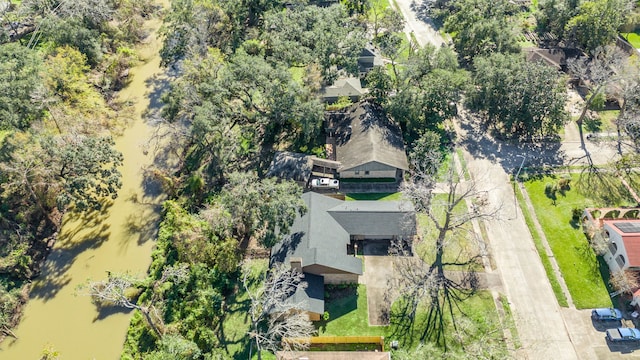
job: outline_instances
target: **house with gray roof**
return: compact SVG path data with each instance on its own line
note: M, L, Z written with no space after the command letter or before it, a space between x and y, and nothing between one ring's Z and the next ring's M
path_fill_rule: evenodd
M368 89L362 88L360 79L355 77L343 77L335 81L332 85L324 87L322 90L322 98L324 102L331 104L336 102L341 97L348 97L353 102L359 101L362 96L368 93Z
M352 107L345 113L335 119L334 127L336 136L336 160L340 162L342 166L338 169L341 179L350 178L402 179L403 172L409 169L400 127L388 118L384 112L373 104L367 103L360 103Z
M304 274L304 279L309 286L294 295L292 301L305 304L304 311L308 312L312 320L319 320L324 311L324 283L355 283L363 272L361 260L354 255L354 246L357 242L370 241L386 241L409 238L415 234L415 217L413 205L406 201L346 201L312 192L306 192L302 197L307 207L307 213L296 218L287 236L271 249L271 263L287 263Z
M362 50L358 58L358 62L359 72L364 75L373 68L377 66L383 66L384 63L382 58L378 52L370 42Z

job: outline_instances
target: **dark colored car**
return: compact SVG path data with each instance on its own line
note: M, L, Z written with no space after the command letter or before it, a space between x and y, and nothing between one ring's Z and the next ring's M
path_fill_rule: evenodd
M620 310L612 308L600 308L598 309L594 309L591 316L593 320L606 321L618 321L622 319L622 314Z
M614 329L610 329L606 330L606 339L612 342L635 341L640 341L640 330L633 328L618 328Z

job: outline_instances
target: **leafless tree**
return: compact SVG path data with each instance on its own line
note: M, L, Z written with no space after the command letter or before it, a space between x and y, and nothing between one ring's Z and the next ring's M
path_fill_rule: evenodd
M251 323L249 334L257 349L258 359L261 359L261 351L265 350L273 352L280 348L287 350L293 349L297 350L306 348L308 344L308 339L314 334L315 330L306 313L301 310L304 304L293 301L292 295L299 291L303 291L309 285L303 280L303 274L283 264L276 264L269 270L255 290L251 287L250 271L247 266L243 266L243 285L251 300L249 312ZM291 341L281 341L287 338Z
M477 287L477 277L473 269L478 264L481 257L480 253L452 253L454 247L449 245L463 237L477 238L471 225L472 221L496 217L499 208L491 209L478 205L467 206L467 202L473 202L484 198L486 194L478 189L475 182L471 181L462 183L455 181L457 177L452 166L445 183L438 186L445 188L445 193L440 196L435 196L433 182L435 174L413 173L413 180L404 184L403 195L414 203L417 213L425 215L430 221L433 232L419 241L426 243L429 253L413 257L405 247L396 246L392 248L391 253L399 256L395 263L399 275L390 288L398 294L399 304L391 314L391 318L401 332L413 332L416 324L418 309L424 306L428 311L421 332L420 342L430 340L442 346L446 351L447 345L445 335L447 319L457 328L455 314L461 311L459 304L474 293Z
M609 88L609 93L617 98L620 106L620 112L616 121L618 149L618 153L622 156L622 151L623 139L622 134L623 130L632 140L631 145L637 152L640 147L638 147L640 136L639 130L640 126L639 118L640 112L640 61L634 56L626 58L619 71L618 79Z
M627 56L615 46L607 46L596 49L589 57L583 57L576 59L571 59L567 61L567 65L570 72L573 76L577 77L581 84L587 88L589 92L580 115L576 121L579 127L581 142L584 149L583 127L582 126L588 111L597 97L602 95L605 90L621 78L622 72ZM590 157L587 159L591 162Z
M617 270L619 271L612 272L609 281L613 289L621 293L631 294L640 287L640 283L638 278L638 274L636 271L626 270Z
M153 295L148 306L137 304L130 296L132 291L143 286L144 281L128 274L118 274L108 273L108 277L106 280L90 282L84 286L86 289L86 294L92 297L94 302L99 306L116 306L138 310L143 314L148 324L156 334L160 337L164 335L162 319L158 311L157 306L160 302L156 291L153 291ZM153 283L154 290L167 281L171 281L175 283L179 283L187 280L189 273L186 263L175 266L169 266L164 269L161 278Z

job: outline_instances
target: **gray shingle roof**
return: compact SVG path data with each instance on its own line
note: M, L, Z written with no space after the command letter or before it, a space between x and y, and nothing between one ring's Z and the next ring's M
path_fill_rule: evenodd
M362 96L367 92L365 88L364 90L361 85L360 79L352 77L347 78L342 78L337 80L330 86L324 87L322 91L323 93L323 98L331 98L345 96L349 97L354 96Z
M362 264L360 259L346 255L347 245L350 241L350 236L334 219L327 211L338 205L343 201L312 192L306 192L302 197L306 204L308 211L304 216L298 216L291 227L290 232L282 241L274 246L271 251L273 262L289 262L291 257L297 257L302 258L303 271L305 266L320 265L355 274L362 274Z
M362 274L362 264L360 259L346 254L347 245L350 241L350 235L379 236L391 236L411 235L415 234L415 222L414 207L410 202L402 201L344 201L312 192L306 192L302 197L306 204L308 210L305 215L297 217L290 230L290 234L272 248L271 257L273 262L289 263L292 257L301 258L303 270L308 266L319 265L354 274Z
M302 281L307 282L308 286L303 290L296 291L287 301L291 301L295 304L301 304L299 310L308 311L319 314L324 314L324 278L321 276L308 273L304 273Z
M415 227L415 213L414 208L411 202L403 201L346 201L341 204L327 211L350 235L379 236L415 235Z
M368 103L360 103L351 107L336 124L337 144L337 160L341 162L343 166L340 170L347 170L371 162L377 162L403 170L408 170L408 163L399 126L394 123L377 107Z
M277 152L274 156L266 175L269 176L273 176L278 178L303 182L308 182L312 171L312 157L306 154L289 152Z

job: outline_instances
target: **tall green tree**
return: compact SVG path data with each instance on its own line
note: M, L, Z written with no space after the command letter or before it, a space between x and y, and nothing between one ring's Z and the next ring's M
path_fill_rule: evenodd
M0 44L0 129L27 129L32 122L42 119L44 113L39 103L33 100L34 96L43 86L40 74L43 70L42 61L38 53L16 43Z
M386 108L393 118L400 123L409 139L415 139L426 129L438 129L442 122L456 115L456 105L468 82L468 75L466 71L459 70L455 54L450 50L446 48L437 49L432 46L426 46L411 56L403 72L399 74L399 88L396 96L389 98Z
M520 47L517 43L516 32L513 23L511 14L516 13L516 5L509 1L503 0L489 2L482 0L458 0L453 4L454 10L445 22L445 30L454 34L453 41L457 51L466 62L471 62L477 56L490 54L495 52L504 53L516 53L520 51Z
M564 39L565 35L565 29L570 19L574 17L578 10L579 0L545 0L539 2L539 11L535 13L538 29L541 32L549 32L554 35L559 39Z
M98 209L102 207L102 201L106 198L115 199L121 186L121 174L118 168L122 163L123 157L121 153L114 148L114 140L110 137L89 137L72 134L47 139L43 143L43 149L51 161L46 165L52 170L51 175L61 183L61 191L57 197L57 204L60 209L64 209L73 204L77 210L92 209Z
M218 2L214 2L198 0L176 0L171 3L172 9L167 14L160 32L164 39L163 46L160 52L163 65L168 65L185 57L198 56L205 56L208 47L215 47L227 52L236 48L240 33L239 24L233 21L233 14Z
M470 105L484 114L485 125L503 136L530 139L535 136L543 136L554 135L567 119L567 115L564 109L566 98L565 86L556 69L539 62L527 62L519 55L493 54L489 56L477 58L474 64L475 69L474 76L475 91L469 97Z
M234 173L229 176L229 182L223 189L220 195L220 201L229 212L235 220L235 229L240 239L247 240L252 237L256 237L259 243L266 248L270 248L278 242L282 236L286 235L296 216L306 213L306 206L301 198L302 192L301 188L293 182L287 181L279 182L274 178L259 179L251 173Z
M296 7L282 11L272 11L265 15L264 38L267 54L274 59L282 61L291 66L304 66L313 63L319 64L327 81L334 66L341 67L353 74L357 74L357 58L366 42L363 30L354 19L350 17L344 7L340 5L335 5L328 7L319 7L311 5L303 7Z
M625 16L631 9L631 2L627 0L594 0L581 3L577 14L568 21L566 28L569 37L575 39L582 48L587 52L591 52L600 47L608 45L615 41L619 29L625 22Z

